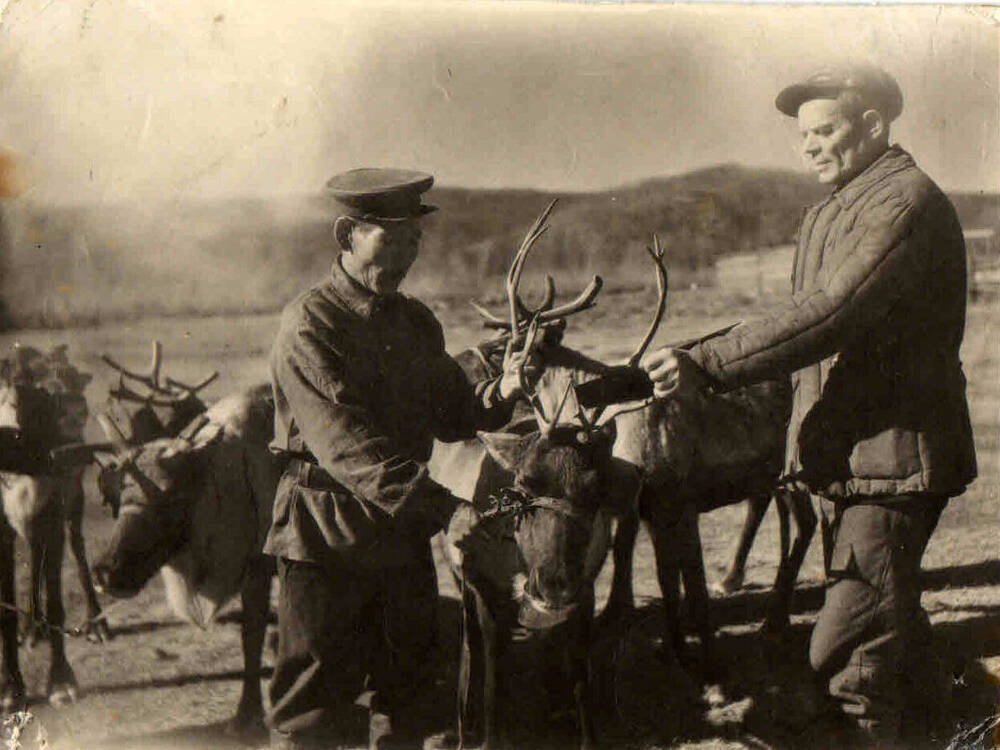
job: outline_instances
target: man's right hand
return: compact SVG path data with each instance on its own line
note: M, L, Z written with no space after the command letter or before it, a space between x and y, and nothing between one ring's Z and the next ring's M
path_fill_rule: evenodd
M659 398L675 398L683 400L692 398L695 394L708 388L710 380L692 359L686 351L665 347L649 353L642 359L641 366L648 374L654 385L654 395Z

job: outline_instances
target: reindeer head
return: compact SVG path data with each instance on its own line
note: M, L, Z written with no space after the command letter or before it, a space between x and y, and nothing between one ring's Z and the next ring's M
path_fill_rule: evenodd
M46 469L48 451L61 443L59 406L56 397L36 381L36 372L32 367L33 358L43 355L31 348L16 346L12 357L0 359L0 427L17 436L18 451L22 452L18 460L24 462L24 470L33 472Z
M94 575L101 588L116 597L127 597L136 594L155 572L172 557L189 539L192 508L199 494L207 458L206 453L222 436L222 428L216 424L195 432L194 437L161 438L136 447L117 445L112 460L104 465L114 478L117 507L116 523L105 552L94 565Z
M509 515L508 528L523 569L514 575L513 594L520 604L522 624L532 627L547 627L563 621L592 591L591 585L603 562L609 541L609 514L604 511L610 494L609 478L614 475L611 456L613 428L591 436L584 442L580 441L581 433L573 426L559 426L544 433L536 432L523 436L500 433L480 434L481 438L492 458L513 476L512 484L501 491L496 499L496 515Z
M177 434L195 417L207 408L197 394L219 377L218 371L212 373L194 385L188 385L168 376L161 377L162 348L159 341L153 341L152 360L149 373L137 373L124 368L107 354L102 354L102 360L119 373L118 386L110 390L105 415L112 432L106 434L109 440L137 444L163 437L171 437ZM108 426L102 420L102 426L108 433Z

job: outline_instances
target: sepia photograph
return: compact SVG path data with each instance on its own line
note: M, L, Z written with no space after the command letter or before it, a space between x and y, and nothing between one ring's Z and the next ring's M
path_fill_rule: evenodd
M971 5L797 5L523 0L127 0L0 0L0 741L7 750L980 750L1000 746L1000 7Z

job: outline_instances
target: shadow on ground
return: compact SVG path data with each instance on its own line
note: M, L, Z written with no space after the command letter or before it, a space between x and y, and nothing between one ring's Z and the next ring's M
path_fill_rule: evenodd
M721 691L713 701L670 654L660 649L663 612L658 599L638 609L629 619L603 634L592 646L597 736L604 747L636 750L722 740L757 748L807 750L820 747L839 724L827 711L806 662L811 622L801 618L778 638L757 633L756 613L762 613L769 591L752 590L714 601L713 615L720 629L716 644L717 662L722 666ZM943 750L953 736L995 714L999 695L997 681L976 660L1000 655L1000 606L957 607L951 620L946 607L936 609L935 639L940 652L948 655L955 688L944 721L922 747ZM509 707L512 746L545 749L577 747L578 737L566 684L547 682L539 669L551 644L517 644L510 665L515 694ZM416 731L422 734L455 727L458 648L461 623L458 601L440 599L438 645L427 659L433 678L419 694ZM146 735L107 737L84 746L80 750L175 750L232 750L249 747L226 733L224 724L179 727ZM926 581L930 589L995 583L1000 564L984 563L926 572ZM99 694L241 678L240 672L219 672L90 687L88 692ZM341 731L333 740L346 747L364 747L366 739L365 711L350 706L336 722ZM794 613L813 612L822 603L822 587L810 586L797 590Z
M658 648L662 615L659 601L639 610L624 631L596 645L595 673L601 677L602 715L599 727L607 746L626 748L666 747L709 739L739 742L747 746L784 750L841 747L838 733L846 729L836 710L825 701L822 686L816 684L807 662L811 622L797 622L776 638L758 633L754 624L723 628L717 637L716 654L723 668L721 700L705 703L701 691L670 657L664 658ZM997 714L1000 692L997 677L987 672L977 660L1000 654L1000 607L980 607L971 618L936 623L934 627L935 642L940 654L946 654L953 678L953 693L940 721L911 743L913 750L944 750L955 736ZM737 605L722 606L730 615L739 610Z
M924 591L937 591L954 588L1000 585L1000 560L988 560L977 563L924 570L922 576ZM713 616L718 625L745 623L749 620L762 620L772 591L769 587L746 587L737 593L713 601ZM824 595L824 586L814 583L796 587L791 608L791 614L803 614L816 611L822 606Z
M254 747L268 748L268 740L262 736L257 742L249 743L228 732L226 721L213 724L184 726L164 731L141 735L106 738L96 742L78 746L79 750L156 750L247 750Z

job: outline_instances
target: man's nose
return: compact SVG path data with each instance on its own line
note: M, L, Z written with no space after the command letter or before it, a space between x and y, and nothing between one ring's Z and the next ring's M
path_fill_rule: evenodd
M807 155L812 156L816 155L820 149L818 141L814 136L810 135L804 138L802 142L802 152Z

